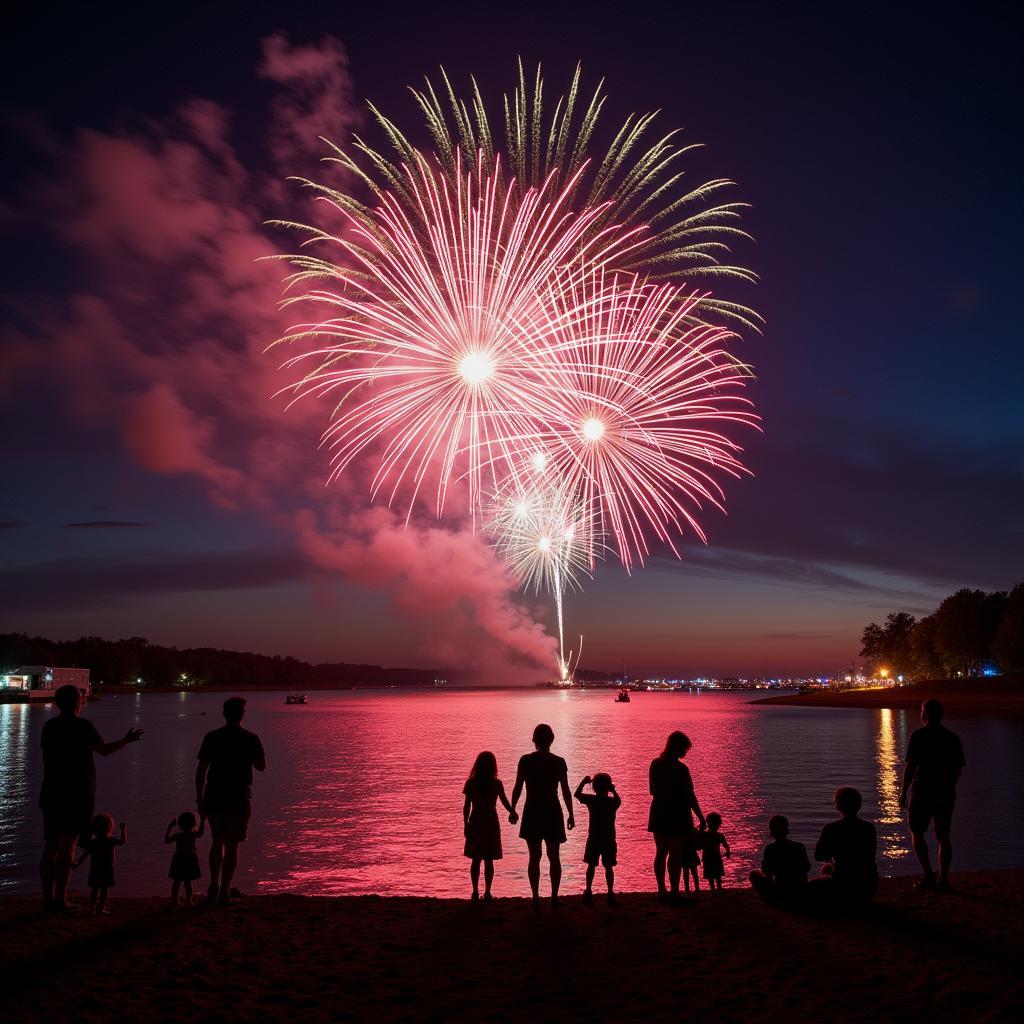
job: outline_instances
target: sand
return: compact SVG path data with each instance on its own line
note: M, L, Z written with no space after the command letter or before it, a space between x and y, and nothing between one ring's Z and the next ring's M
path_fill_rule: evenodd
M841 690L820 690L762 698L751 702L757 704L820 707L881 708L919 710L922 700L935 697L943 701L948 719L964 716L1024 717L1024 679L1017 676L963 681L940 681L922 682L900 687Z
M954 875L955 892L942 896L914 891L912 879L884 879L876 904L861 916L837 920L808 919L765 908L748 890L734 889L685 907L666 907L647 894L628 894L612 909L601 898L590 908L571 895L557 911L518 899L499 899L490 904L412 898L261 896L226 910L168 910L163 899L115 899L109 917L45 918L30 899L0 899L0 933L3 937L3 1019L13 1022L141 1020L180 1021L521 1021L779 1021L816 1022L1024 1021L1024 870Z

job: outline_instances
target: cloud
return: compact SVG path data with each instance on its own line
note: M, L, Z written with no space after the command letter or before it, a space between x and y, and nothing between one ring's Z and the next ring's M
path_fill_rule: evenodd
M261 224L276 215L312 216L301 190L281 184L283 175L332 173L315 163L326 151L319 134L343 142L362 116L354 105L345 49L335 38L297 46L278 33L265 40L258 75L275 90L264 123L263 151L255 163L240 156L232 110L206 99L190 99L170 116L116 131L83 128L65 137L30 119L21 119L21 138L50 170L33 177L9 212L19 230L52 243L74 282L60 301L31 295L7 297L9 327L0 346L0 385L15 397L33 376L60 390L69 433L81 422L117 431L126 454L148 473L186 475L202 482L215 505L263 516L289 539L299 536L302 551L256 558L257 579L293 578L312 563L391 596L392 609L425 654L464 664L468 653L489 671L503 660L553 664L553 647L481 539L451 523L405 526L391 513L366 513L368 489L354 471L326 490L327 457L316 448L329 410L310 399L290 408L272 397L290 380L263 350L290 325L278 308L282 292L281 265L264 259L279 250ZM177 565L126 563L115 570L78 563L43 563L21 581L65 579L64 593L116 596L115 583L131 593L141 587L231 586L241 569L231 561L185 557ZM107 579L89 585L89 568Z
M86 529L132 529L152 526L152 523L145 522L102 520L93 521L75 522L62 524L62 528Z

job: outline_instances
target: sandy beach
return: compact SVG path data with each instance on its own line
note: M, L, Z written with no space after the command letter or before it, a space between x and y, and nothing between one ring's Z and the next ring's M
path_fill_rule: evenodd
M115 900L109 917L45 918L30 899L0 900L4 955L4 1018L13 1022L140 1020L185 1021L378 1020L493 1021L544 1020L588 1021L712 1019L717 1022L795 1019L886 1022L945 1021L1012 1021L1024 1018L1024 983L1019 968L1024 949L1024 871L953 874L954 892L943 897L916 892L911 879L884 879L876 904L860 917L817 921L764 908L748 890L734 889L680 908L659 905L651 894L627 894L611 909L601 897L588 908L573 894L556 912L521 899L500 899L489 905L450 900L270 896L247 899L235 909L170 911L162 899Z
M899 687L882 687L844 690L828 690L764 697L751 702L757 704L817 707L880 708L918 710L923 700L933 696L940 699L945 707L947 719L968 715L975 716L1024 717L1024 677L1008 676L965 681L953 680L927 681Z

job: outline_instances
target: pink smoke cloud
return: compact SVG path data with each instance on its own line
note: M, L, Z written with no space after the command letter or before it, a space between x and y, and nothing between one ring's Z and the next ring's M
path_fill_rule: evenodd
M150 473L191 475L206 483L211 500L222 506L255 508L283 531L297 535L303 552L314 562L363 586L386 592L406 632L414 635L424 656L477 667L493 679L508 664L553 666L555 645L524 607L486 543L459 523L404 524L386 509L368 509L368 487L356 471L325 490L329 457L316 448L328 411L310 400L287 409L285 399L272 397L291 380L278 369L280 358L263 350L290 325L277 307L282 291L282 266L264 259L277 251L260 224L271 215L294 213L305 199L273 177L249 170L237 156L230 110L208 100L192 100L167 119L117 133L83 129L67 141L35 123L26 135L54 166L53 175L26 194L23 215L50 232L79 265L76 290L59 310L22 306L18 319L30 328L4 338L0 386L39 372L64 385L75 417L116 426L128 455ZM325 151L318 134L341 140L357 122L344 47L334 39L299 47L277 34L266 40L259 74L281 90L271 103L266 147L277 172L312 173L311 160Z

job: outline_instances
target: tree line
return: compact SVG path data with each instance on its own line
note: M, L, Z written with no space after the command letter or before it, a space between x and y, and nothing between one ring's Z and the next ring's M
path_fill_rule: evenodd
M131 684L146 688L225 686L241 689L265 687L310 688L337 686L430 686L441 676L451 684L456 681L448 671L404 668L384 668L378 665L338 663L313 664L294 658L210 648L180 649L151 644L145 638L135 637L113 641L91 636L69 641L56 641L16 633L0 635L0 671L12 671L25 664L89 668L93 684Z
M906 612L891 612L882 625L872 622L863 630L861 654L870 673L887 670L891 676L901 675L928 678L980 675L987 672L1024 673L1024 582L1009 591L988 592L964 588L945 598L934 612L920 619Z

